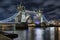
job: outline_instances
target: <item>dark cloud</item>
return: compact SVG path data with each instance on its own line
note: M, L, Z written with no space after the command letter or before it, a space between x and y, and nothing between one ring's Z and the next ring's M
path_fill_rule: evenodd
M16 7L17 3L17 0L0 0L0 20L2 20L10 17L16 13L17 12Z
M31 0L32 3L36 3L39 4L43 2L45 0Z
M44 2L43 6L54 5L55 1L51 0L49 1Z

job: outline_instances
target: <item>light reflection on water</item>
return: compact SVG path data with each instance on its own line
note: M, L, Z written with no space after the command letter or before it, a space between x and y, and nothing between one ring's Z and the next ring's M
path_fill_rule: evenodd
M55 35L54 37L55 32L54 34L55 30L54 31L55 28L54 27L50 27L50 36L51 34L50 39L52 40L56 40L54 39Z
M37 28L33 29L35 30L34 34L35 32L35 36L34 40L54 40L54 27L47 27L49 28L45 28L45 30L42 28ZM49 37L49 35L50 35L50 36Z
M43 40L43 36L44 30L41 28L36 28L35 31L35 40Z

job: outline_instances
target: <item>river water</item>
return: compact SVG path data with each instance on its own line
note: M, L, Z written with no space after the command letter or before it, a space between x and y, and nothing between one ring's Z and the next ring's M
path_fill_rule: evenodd
M4 31L8 33L13 33L18 34L18 37L13 40L54 40L54 27L50 27L52 28L44 28L46 29L40 28L33 28L32 30L28 29L29 30L23 30L11 31Z

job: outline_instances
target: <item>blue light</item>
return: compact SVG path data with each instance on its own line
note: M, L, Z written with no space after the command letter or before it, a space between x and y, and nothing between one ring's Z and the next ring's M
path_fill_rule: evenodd
M35 21L36 24L40 24L40 21Z

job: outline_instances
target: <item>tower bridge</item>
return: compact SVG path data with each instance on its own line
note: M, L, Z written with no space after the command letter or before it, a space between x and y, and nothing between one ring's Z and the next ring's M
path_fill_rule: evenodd
M38 24L41 25L39 24L44 23L48 25L52 23L48 21L42 13L42 12L39 8L36 12L35 10L32 11L24 9L26 8L22 5L22 1L21 1L19 6L17 6L18 13L16 13L12 16L6 19L0 21L0 24L14 24L15 27L15 24L27 23L27 25L34 24ZM8 22L12 20L13 20L15 21L13 22Z

